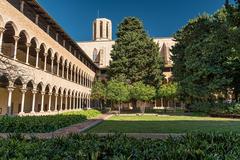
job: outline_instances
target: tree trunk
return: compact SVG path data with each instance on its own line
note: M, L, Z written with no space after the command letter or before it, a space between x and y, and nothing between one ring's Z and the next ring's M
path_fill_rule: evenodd
M137 100L131 100L131 103L134 111L137 111Z

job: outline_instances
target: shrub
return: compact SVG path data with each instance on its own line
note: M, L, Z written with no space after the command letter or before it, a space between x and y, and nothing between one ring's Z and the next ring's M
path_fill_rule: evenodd
M151 159L172 159L185 160L217 159L221 160L226 159L240 159L240 155L239 151L240 147L240 136L232 133L193 133L177 138L170 137L165 140L136 139L127 137L121 134L117 134L112 136L100 137L93 135L88 135L84 136L80 135L72 135L68 137L44 140L40 140L35 138L29 140L17 137L12 137L5 140L0 140L0 158L4 159L78 159L82 160L89 159L103 159L107 160L112 159L134 159L138 160Z
M82 122L88 119L89 118L95 117L100 114L100 112L96 110L88 110L86 111L69 112L57 115L41 116L32 116L20 117L16 116L16 117L3 116L0 120L0 132L5 133L11 133L15 132L16 133L23 133L44 132L49 132L54 131L61 128L66 127L70 125Z

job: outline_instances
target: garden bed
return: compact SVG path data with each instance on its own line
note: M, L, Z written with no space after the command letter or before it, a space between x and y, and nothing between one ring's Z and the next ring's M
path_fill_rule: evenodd
M58 115L40 116L35 116L17 117L19 116L14 117L4 116L0 118L0 132L3 133L42 133L51 132L64 127L78 123L80 123L90 118L95 117L101 114L99 111L95 110L87 110L85 111L76 111L63 113Z
M210 113L209 115L212 117L226 118L231 118L240 119L240 115L238 114L232 114L218 113Z
M157 140L143 139L139 140L134 138L130 138L119 134L111 136L99 137L92 135L80 136L82 135L73 135L63 138L57 138L45 140L41 140L34 138L29 140L16 136L4 140L0 140L0 159L56 159L54 160L63 159L77 159L81 160L90 159L119 159L117 160L126 159L135 159L139 160L150 159L170 159L174 160L199 159L240 159L239 149L240 143L240 136L228 133L224 134L210 133L205 134L201 133L193 133L176 138L169 138L165 140Z

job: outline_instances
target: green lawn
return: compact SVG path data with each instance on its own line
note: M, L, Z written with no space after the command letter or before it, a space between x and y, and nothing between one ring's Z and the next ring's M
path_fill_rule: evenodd
M131 115L129 116L114 116L95 127L88 130L88 132L97 133L122 132L120 133L183 133L195 131L208 132L210 131L229 132L231 131L240 133L240 119L214 118L205 116L193 116L195 115L190 116L182 115L184 116L178 115L161 115L157 116L155 115L149 115L139 116Z

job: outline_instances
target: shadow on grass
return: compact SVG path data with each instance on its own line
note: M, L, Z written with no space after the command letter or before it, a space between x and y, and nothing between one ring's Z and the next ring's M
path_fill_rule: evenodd
M158 121L144 121L140 120L132 121L124 121L118 120L120 121L112 120L107 120L92 128L91 128L85 132L92 133L114 133L118 132L123 133L180 133L197 132L195 131L204 132L235 132L240 133L240 121L235 121L207 120L174 120L166 121L168 120Z

